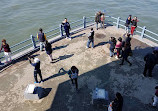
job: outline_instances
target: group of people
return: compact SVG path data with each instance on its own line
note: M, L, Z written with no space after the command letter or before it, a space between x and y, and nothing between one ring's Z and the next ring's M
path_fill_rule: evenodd
M117 54L115 58L117 58L115 59L122 58L122 63L121 61L120 65L123 65L124 61L127 61L131 67L132 64L129 62L128 57L129 56L132 54L131 47L131 38L129 33L127 33L127 37L126 37L124 42L120 36L117 41L115 37L111 37L109 41L110 47L109 46L110 53L110 57L113 57L115 55L115 51Z
M101 28L102 28L106 27L104 26L105 20L105 14L100 11L96 13L95 17L96 29L98 30L99 29L98 25L99 23Z
M129 28L131 24L131 34L132 36L134 32L137 27L137 24L138 20L136 16L132 19L132 15L128 15L130 16L126 19L125 27L126 25L126 33L129 33Z
M127 37L123 40L120 36L117 41L115 37L110 37L109 43L110 47L109 46L110 53L110 57L114 57L116 51L117 55L116 53L116 59L121 58L122 58L120 65L123 65L124 61L128 62L131 67L132 63L128 60L128 56L132 55L131 46L131 39L130 35L133 35L133 33L135 29L137 26L137 21L138 23L137 17L133 17L135 18L131 19L131 15L130 14L128 18L127 18L125 26L126 26L127 31L128 33L129 26L131 23L131 34L127 33ZM157 59L158 55L158 49L155 49L153 53L147 54L144 58L145 62L146 62L143 74L144 74L145 77L148 70L149 73L149 76L152 77L152 71L155 65L157 64L155 60ZM51 60L52 61L53 61L52 52L53 51L51 45L48 41L45 34L43 32L42 28L40 28L38 33L37 34L37 39L39 40L40 44L40 51L44 51L43 50L44 47L47 54L48 54ZM34 59L34 63L33 64L30 57L28 57L29 61L32 66L34 66L34 75L35 83L40 83L45 81L43 80L40 68L40 60L37 58L32 58ZM115 99L111 104L113 111L122 111L123 99L120 93L116 93L116 97ZM68 73L73 85L75 82L76 90L78 90L78 84L77 80L79 71L77 67L76 66L72 66L68 72ZM0 51L3 49L4 49L4 53L6 60L7 63L11 61L11 52L10 48L5 39L3 39ZM104 27L104 23L105 19L104 13L101 13L100 11L95 15L96 28L98 31L98 25L100 22L101 27ZM67 20L67 18L65 18L65 19L62 23L63 26L66 34L66 39L70 39L71 41L70 32L71 28L69 23ZM87 47L88 49L91 42L92 44L92 48L94 48L94 31L92 27L90 33L88 37ZM158 90L155 94L153 105L154 107L158 100ZM41 81L38 81L37 77L37 73L40 77ZM155 88L158 89L158 87ZM9 61L8 59L9 57Z

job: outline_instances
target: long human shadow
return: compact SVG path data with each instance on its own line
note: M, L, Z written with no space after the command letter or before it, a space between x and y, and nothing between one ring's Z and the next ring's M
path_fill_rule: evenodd
M79 37L80 37L86 34L87 33L83 33L75 36L70 37L73 39Z
M51 49L53 50L57 50L65 48L69 45L67 44L68 45L56 46L53 48Z
M58 72L58 73L53 75L49 77L44 79L44 81L46 81L59 76L64 75L68 72L63 68L61 68ZM61 73L61 71L62 71L62 72Z
M58 56L60 57L56 59L55 58L53 62L50 63L55 63L59 61L64 60L73 56L75 54L70 54L71 55Z
M102 42L98 43L98 44L93 47L96 47L101 46L107 44L109 42Z
M92 96L92 90L97 87L100 88L107 90L109 94L110 101L114 100L114 95L117 90L118 92L123 89L123 99L124 97L123 111L135 111L137 108L137 111L155 111L158 109L154 109L145 104L141 103L141 101L137 98L133 97L130 93L137 90L137 89L141 83L132 83L134 82L131 82L135 80L135 76L133 76L133 74L142 75L142 74L144 67L139 65L139 61L132 61L130 58L130 62L132 62L132 64L137 66L138 67L132 66L131 67L125 62L123 66L118 65L121 61L119 60L113 61L91 70L82 74L78 77L79 92L75 92L75 87L71 84L71 80L68 80L59 84L56 93L54 97L53 95L52 103L50 107L47 111L64 111L62 110L67 111L71 110L68 108L70 108L75 111L108 111L107 107L103 106L95 107L91 104ZM141 55L138 58L143 60L143 58L141 58L142 54L141 52L148 50L149 52L151 49L151 47L148 47L143 49L141 48L137 49L133 51L133 56L137 55ZM158 80L156 73L157 73L155 68L154 67L153 74L153 78L157 80ZM123 82L121 87L119 81L118 80ZM124 82L123 81L125 80L121 80L124 78L128 80ZM115 92L113 88L111 87L119 87L115 89ZM127 68L131 69L127 72L128 71L123 68L129 69ZM149 89L141 89L145 91ZM118 83L119 84L113 84L114 82ZM147 79L141 79L145 81ZM61 75L57 75L55 77L59 76ZM129 78L133 78L132 80ZM134 84L136 84L136 88L135 86ZM83 69L78 69L81 70ZM112 77L113 79L110 78ZM146 82L148 85L147 81ZM155 87L154 85L153 88Z

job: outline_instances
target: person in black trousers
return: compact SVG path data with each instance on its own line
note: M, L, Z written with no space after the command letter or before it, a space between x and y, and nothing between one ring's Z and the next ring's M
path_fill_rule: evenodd
M123 103L123 97L122 96L118 91L115 96L114 102L113 100L112 103L112 107L113 111L122 111Z
M153 71L155 64L156 66L157 58L157 54L155 50L154 49L153 53L149 53L144 57L145 65L143 75L146 77L147 70L149 74L149 77L152 77L152 69Z
M130 51L131 53L131 48L129 43L127 42L125 42L124 51L123 49L122 56L122 61L120 65L123 65L124 61L124 60L129 63L130 67L132 65L129 61L128 58Z
M78 84L77 80L79 71L76 66L72 66L70 70L69 69L68 74L72 82L73 85L75 80L76 90L78 90Z
M52 52L52 47L50 43L46 40L45 48L46 52L49 56L51 60L52 61L53 61Z
M35 67L34 70L34 76L35 82L33 83L39 83L37 78L37 74L39 74L41 81L39 82L43 82L43 81L40 68L40 60L38 58L34 58L34 63L31 62L31 58L29 57L28 57L30 64Z

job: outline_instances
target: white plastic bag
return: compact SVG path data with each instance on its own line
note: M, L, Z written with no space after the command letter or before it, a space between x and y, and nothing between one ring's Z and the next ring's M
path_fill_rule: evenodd
M112 108L112 102L111 102L108 108L108 111L113 111Z

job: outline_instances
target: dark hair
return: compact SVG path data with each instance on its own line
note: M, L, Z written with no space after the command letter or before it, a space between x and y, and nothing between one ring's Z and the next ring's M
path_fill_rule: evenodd
M75 67L77 66L72 66L71 69L72 72L74 73L77 68Z
M120 37L119 36L118 41L122 42L122 38Z
M91 28L91 32L93 29L94 28Z
M131 34L127 33L127 37L130 37L130 35Z
M66 18L65 18L66 20L68 19Z
M155 89L158 89L158 86L156 86Z
M131 17L133 15L128 15Z
M6 39L1 39L3 40L1 41L6 43Z
M44 30L41 28L38 30L41 32Z
M122 98L122 95L118 92L117 91L116 96L119 100L120 99Z

